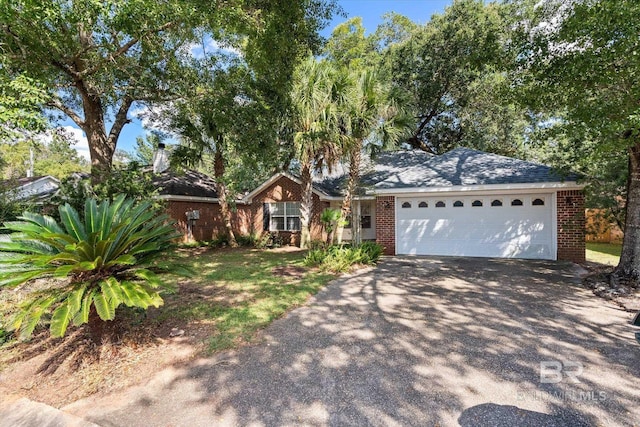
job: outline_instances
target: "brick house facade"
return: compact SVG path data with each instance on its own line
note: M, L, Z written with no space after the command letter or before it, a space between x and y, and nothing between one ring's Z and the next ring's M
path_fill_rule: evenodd
M377 160L380 167L361 177L364 192L361 200L367 205L367 239L374 239L382 245L386 255L409 254L554 259L585 262L585 234L584 193L581 185L571 180L561 180L546 166L467 149L457 149L440 156L430 156L425 153L406 152L382 154ZM285 243L296 245L300 243L299 214L280 213L279 208L288 212L290 202L298 203L302 200L301 181L287 173L278 173L236 203L232 216L232 225L237 235L260 235L277 227ZM199 210L199 219L191 221L191 232L194 240L210 240L225 232L217 199L187 195L168 195L168 213L177 221L179 229L186 234L189 224L185 212ZM337 208L343 197L340 192L343 185L339 177L314 182L310 229L312 240L322 240L326 237L320 220L322 211L329 207ZM207 188L211 191L211 183L204 178L194 176Z
M237 202L235 207L232 211L232 225L234 233L238 235L246 235L253 234L258 236L269 229L264 223L264 214L265 204L279 202L299 202L301 198L301 185L288 176L283 175L277 177L274 181L252 193L249 200ZM209 241L224 233L224 227L219 205L216 199L205 200L204 198L175 196L177 197L167 197L167 212L171 218L175 220L177 228L183 234L185 242L188 238L188 225L187 212L195 210L199 211L199 219L191 221L192 240L203 241ZM323 229L320 219L322 211L329 206L329 202L320 200L318 194L314 193L310 228L312 239L320 240L324 238ZM283 237L284 242L293 245L298 245L300 240L300 231L279 231L278 234Z

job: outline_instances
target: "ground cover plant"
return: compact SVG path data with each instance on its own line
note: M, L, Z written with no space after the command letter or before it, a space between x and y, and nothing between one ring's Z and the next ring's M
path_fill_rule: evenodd
M324 246L317 248L311 249L305 258L305 265L310 266L318 266L325 271L338 272L344 272L361 265L375 265L383 252L383 248L379 244L372 242L365 242L359 245L345 244Z

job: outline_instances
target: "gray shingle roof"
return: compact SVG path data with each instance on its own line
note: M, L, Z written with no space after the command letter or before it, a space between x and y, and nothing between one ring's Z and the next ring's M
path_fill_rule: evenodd
M153 179L154 184L160 188L160 195L170 195L191 196L215 198L218 197L215 185L215 180L209 176L192 170L188 170L181 174L170 171L166 171L160 174L156 175Z
M554 182L575 181L575 175L562 177L550 167L517 159L465 148L457 148L442 155L434 155L420 151L404 151L383 153L376 159L363 167L361 178L361 186L371 191L397 189L504 184L547 183ZM317 181L313 184L320 190L331 196L341 196L346 182L346 174L331 176Z

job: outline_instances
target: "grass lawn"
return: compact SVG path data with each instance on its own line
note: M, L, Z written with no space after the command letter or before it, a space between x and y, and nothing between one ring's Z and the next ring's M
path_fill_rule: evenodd
M0 323L0 395L16 393L57 407L98 392L105 393L139 383L165 367L183 363L193 357L235 347L254 341L258 331L291 309L303 303L336 276L302 265L306 252L283 248L275 250L184 248L176 251L176 256L196 273L191 277L168 277L175 290L163 293L164 305L144 311L119 307L114 321L104 323L110 332L99 345L86 339L88 329L71 327L63 339L50 338L46 323L38 327L30 341L20 342L4 334ZM20 301L21 293L2 289L0 293L0 321Z
M610 265L616 265L618 264L622 246L621 244L599 243L586 243L586 257L587 261Z
M191 278L175 278L174 283L179 284L177 293L165 296L165 306L155 321L160 322L171 319L182 319L188 322L195 321L211 330L207 342L208 350L215 351L233 347L242 342L250 341L257 330L263 328L290 309L300 305L336 276L303 267L303 260L306 252L286 250L273 251L241 248L221 250L205 250L194 256L194 249L180 250L177 255L196 272Z

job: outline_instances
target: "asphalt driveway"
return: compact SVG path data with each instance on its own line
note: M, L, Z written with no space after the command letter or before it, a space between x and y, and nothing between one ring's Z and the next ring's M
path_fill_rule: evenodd
M320 292L308 306L297 309L265 330L258 344L164 372L149 383L113 397L82 400L63 409L106 427L111 426L313 425L526 426L640 425L640 348L628 323L632 315L602 301L577 284L576 269L571 263L453 258L396 257L386 259L376 268L339 279Z

